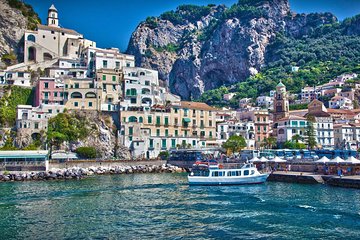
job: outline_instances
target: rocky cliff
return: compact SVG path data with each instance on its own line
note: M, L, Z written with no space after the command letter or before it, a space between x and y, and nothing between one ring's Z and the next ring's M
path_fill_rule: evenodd
M22 54L21 45L21 41L24 33L26 29L33 29L40 20L38 16L30 5L26 4L19 0L0 0L0 7L1 11L0 16L0 56L6 55L6 60L14 60L10 57L17 55L20 59ZM7 56L11 54L11 56Z
M266 57L267 48L280 33L296 38L300 38L313 32L316 27L327 24L331 24L337 21L336 17L330 13L298 14L291 12L288 0L262 0L258 1L246 0L241 0L230 8L221 5L217 6L211 5L200 7L189 5L179 6L176 11L167 12L158 17L152 17L139 24L130 40L127 53L135 55L138 66L153 68L159 70L159 77L167 81L172 92L179 95L184 99L198 98L204 91L222 86L240 82L257 73L267 64Z

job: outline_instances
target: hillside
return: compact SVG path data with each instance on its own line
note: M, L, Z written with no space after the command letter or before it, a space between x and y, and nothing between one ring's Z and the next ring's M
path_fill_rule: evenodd
M129 41L128 53L136 55L137 65L157 69L161 78L167 81L172 92L180 95L184 99L197 99L202 95L200 99L210 104L223 105L218 97L224 92L238 92L237 97L233 100L232 105L236 104L237 99L243 97L253 97L265 93L274 88L277 83L281 78L292 92L298 92L302 86L315 84L324 82L344 72L353 71L358 71L358 63L360 52L356 47L360 42L359 16L341 22L331 13L298 14L291 12L288 0L263 0L259 1L241 0L229 8L222 5L197 6L187 5L180 6L177 10L165 13L158 17L152 17L139 24ZM291 66L299 66L301 70L295 73L291 72Z
M39 22L40 24L40 19L31 6L19 0L0 0L0 7L1 11L0 18L0 55L3 61L9 64L14 64L17 58L22 59L21 42L25 29L34 29Z

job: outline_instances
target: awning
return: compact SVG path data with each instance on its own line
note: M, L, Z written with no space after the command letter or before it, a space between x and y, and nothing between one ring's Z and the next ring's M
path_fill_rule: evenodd
M191 123L191 119L189 118L183 118L183 122L189 123L190 121Z

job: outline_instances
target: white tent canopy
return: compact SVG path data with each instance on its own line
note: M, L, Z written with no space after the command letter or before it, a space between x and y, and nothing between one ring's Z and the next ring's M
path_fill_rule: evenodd
M329 159L325 156L322 157L322 158L314 162L321 163L326 163L330 161L330 159Z
M356 159L356 158L352 156L350 157L344 162L349 163L356 164L360 163L360 160Z
M259 162L260 159L259 158L255 156L255 157L248 161L251 162Z
M262 157L258 160L261 162L267 162L270 161L266 158L264 157Z
M338 157L337 157L332 160L328 162L330 163L340 163L345 162L342 158Z
M282 159L277 156L276 157L268 161L273 162L280 163L287 162L287 161Z

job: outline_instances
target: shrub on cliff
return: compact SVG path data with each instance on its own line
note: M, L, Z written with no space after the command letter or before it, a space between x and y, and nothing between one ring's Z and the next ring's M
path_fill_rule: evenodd
M76 149L76 153L78 154L80 158L91 159L96 158L97 156L97 152L95 148L93 147L80 147Z
M27 88L23 88L16 86L12 86L7 89L5 89L4 98L3 96L0 100L0 123L1 127L11 127L15 125L16 115L16 107L19 105L32 105L33 99L33 93L32 89Z
M37 24L41 23L41 21L38 15L34 10L32 6L23 2L24 1L16 0L7 0L8 3L10 7L20 10L23 16L27 17L28 21L28 29L33 30L37 27Z

